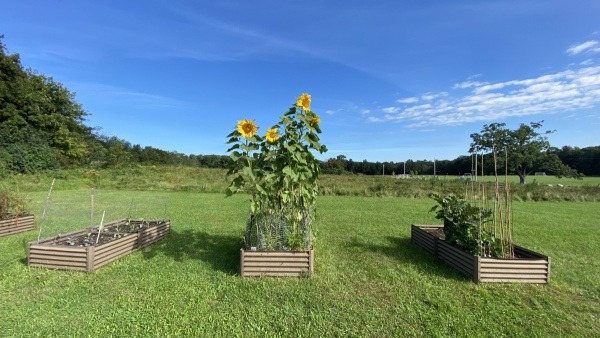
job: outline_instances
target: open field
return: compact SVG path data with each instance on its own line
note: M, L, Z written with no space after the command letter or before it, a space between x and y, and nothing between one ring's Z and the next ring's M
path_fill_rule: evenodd
M23 192L48 190L52 180L56 178L55 190L90 189L94 187L107 190L173 191L207 193L224 193L228 185L226 170L218 169L179 167L153 167L136 166L116 169L92 169L62 170L33 175L22 175L0 178L0 185L6 185ZM344 175L322 175L320 179L321 194L328 196L401 197L424 198L433 192L463 195L472 185L455 177L438 176L434 180L432 176L421 176L408 179L398 179L388 176ZM561 179L551 176L539 176L540 182L524 185L512 184L513 195L517 201L600 201L600 177L586 177L582 180L568 179ZM510 175L509 180L516 183L519 178ZM483 179L491 182L494 178L486 175ZM528 181L532 183L534 176Z
M584 177L580 179L562 177L562 179L552 175L540 176L529 175L526 179L526 184L540 184L545 185L549 184L553 185L576 186L596 186L600 185L600 177ZM486 175L484 176L478 176L476 181L487 182L494 182L496 178L492 175ZM509 175L507 178L509 183L519 184L519 177L516 175ZM438 176L438 178L451 179L458 179L458 176ZM504 175L499 180L504 183Z
M238 276L240 244L247 210L246 195L227 198L222 194L175 191L153 191L100 189L95 192L95 220L106 210L106 220L122 217L171 218L173 232L161 242L120 259L91 274L27 268L25 243L37 239L37 230L0 239L0 333L7 336L286 336L303 337L326 336L396 337L405 336L516 336L539 337L562 336L600 336L597 320L600 315L600 202L514 202L516 243L552 257L551 283L547 285L476 285L410 243L410 223L435 223L428 210L435 203L428 198L325 196L318 199L316 268L314 277L299 279L242 279ZM58 183L50 201L42 237L87 226L90 221L90 189L82 187L66 189ZM45 187L28 193L38 219L44 207Z

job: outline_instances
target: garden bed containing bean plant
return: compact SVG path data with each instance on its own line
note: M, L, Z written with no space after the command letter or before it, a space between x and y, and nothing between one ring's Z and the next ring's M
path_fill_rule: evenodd
M102 226L73 232L28 243L28 265L55 269L74 270L92 272L109 263L132 252L150 245L161 239L170 232L170 220L145 221L141 220L119 220Z
M449 244L444 241L443 225L413 225L411 227L411 238L412 242L450 265L464 275L470 278L475 282L490 283L501 283L505 282L516 283L534 283L547 284L550 279L550 257L535 252L514 244L514 252L515 258L510 259L504 258L483 257L470 254Z

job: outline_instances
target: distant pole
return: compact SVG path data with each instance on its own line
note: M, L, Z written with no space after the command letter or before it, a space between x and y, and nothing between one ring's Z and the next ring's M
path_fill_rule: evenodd
M434 168L433 172L434 174L434 179L436 176L436 161L434 158L433 162Z
M484 174L484 155L482 152L481 163L481 175L483 178Z
M406 162L403 162L403 168L404 166L403 172L403 176L407 175L406 174Z
M474 174L475 181L477 181L477 177L478 161L478 155L476 151L475 156L475 170Z
M382 175L385 175L385 166L383 163L382 168Z

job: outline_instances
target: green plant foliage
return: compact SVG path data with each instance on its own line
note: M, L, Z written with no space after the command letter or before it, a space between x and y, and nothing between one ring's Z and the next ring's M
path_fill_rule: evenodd
M508 163L508 168L502 169L515 174L519 176L521 184L525 184L527 176L534 171L547 170L551 172L558 177L568 177L581 178L581 176L577 171L562 163L558 155L552 149L546 135L552 134L555 131L547 131L539 134L538 130L542 127L543 121L539 122L533 122L529 124L520 124L519 128L513 130L507 129L505 123L493 123L489 125L485 125L481 132L471 134L472 141L470 151L472 153L477 153L481 151L485 153L497 153L500 158L506 158L506 163Z
M0 35L0 125L3 146L9 148L8 155L4 154L4 166L13 171L22 172L29 172L55 168L57 162L65 166L69 166L83 163L88 153L87 140L91 134L91 128L84 125L84 119L87 114L74 99L74 94L67 89L61 84L48 77L23 68L18 54L8 54L4 45L1 40L4 36ZM26 133L24 142L21 134Z
M10 190L0 187L0 219L6 219L14 217L19 217L25 215L29 213L28 208L28 203L26 199L16 193L10 191Z
M430 212L435 211L437 219L443 220L444 226L445 241L472 254L478 255L482 255L490 254L494 257L501 257L501 244L499 239L492 233L483 226L492 220L493 215L492 210L472 205L468 202L453 195L449 195L441 196L437 194L432 194L431 197L439 204L432 207Z
M311 224L314 217L314 204L319 190L317 182L320 170L319 162L311 151L326 152L326 147L320 144L318 135L322 132L319 125L320 119L310 108L310 96L304 93L295 105L282 115L278 123L268 129L264 137L257 134L258 128L254 122L249 120L241 120L234 131L227 136L231 161L228 175L232 178L227 193L228 197L241 191L246 192L251 195L250 212L246 234L246 245L260 249L283 250L311 248L313 235Z
M34 128L27 126L23 128L12 128L7 125L0 125L0 162L0 166L9 171L23 173L35 173L44 170L57 168L59 165L54 151L49 145L47 140L38 132Z

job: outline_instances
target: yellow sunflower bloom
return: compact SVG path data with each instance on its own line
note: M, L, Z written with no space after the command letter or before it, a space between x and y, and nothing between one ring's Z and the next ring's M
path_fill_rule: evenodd
M238 121L237 127L237 131L245 138L249 138L253 136L257 133L258 129L258 128L255 122L250 120L244 120L246 119Z
M299 107L300 107L306 111L310 111L311 97L308 93L304 93L300 95L301 96L297 99L296 106Z
M276 142L279 138L280 137L279 132L277 128L270 128L272 129L268 129L266 133L266 138L269 143L273 143Z
M312 117L310 121L309 122L309 128L314 129L319 123L320 125L320 120L319 116L314 115L316 116Z

